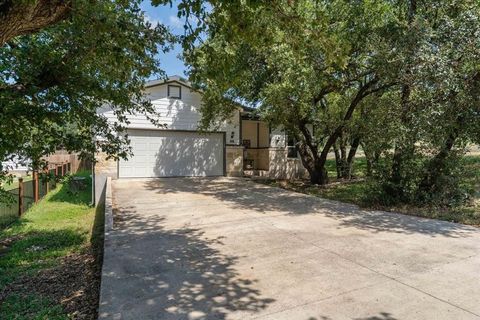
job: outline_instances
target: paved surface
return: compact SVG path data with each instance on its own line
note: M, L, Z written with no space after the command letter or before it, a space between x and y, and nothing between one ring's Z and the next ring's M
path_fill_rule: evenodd
M406 319L480 319L480 229L449 223L381 212L366 212L352 206L273 188L240 179L173 179L114 180L114 230L108 238L103 272L100 317L107 319L276 319L324 320L331 319L383 320Z

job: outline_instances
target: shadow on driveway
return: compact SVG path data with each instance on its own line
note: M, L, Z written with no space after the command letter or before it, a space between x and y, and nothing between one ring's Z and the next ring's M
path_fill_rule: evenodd
M340 221L339 227L353 227L374 232L384 232L408 234L424 234L434 237L438 236L451 237L467 237L472 232L477 232L478 228L438 220L428 219L389 212L380 211L362 210L357 205L343 203L263 185L241 178L183 178L151 179L145 180L144 185L146 189L162 194L179 193L194 193L212 197L225 203L233 209L256 211L262 213L274 212L292 215L302 215L319 213Z
M192 228L168 230L162 227L163 218L155 216L146 217L138 214L132 207L118 207L114 213L117 218L112 239L113 246L107 253L121 252L121 257L117 256L114 260L122 262L115 264L107 262L115 257L107 256L104 271L105 294L100 312L100 318L115 318L115 314L121 313L120 319L136 319L140 313L144 319L223 319L232 311L254 313L267 307L267 305L275 300L263 297L254 287L256 281L241 278L234 267L239 257L223 254L212 246L222 246L221 238L207 239L202 231ZM109 282L112 286L108 287Z

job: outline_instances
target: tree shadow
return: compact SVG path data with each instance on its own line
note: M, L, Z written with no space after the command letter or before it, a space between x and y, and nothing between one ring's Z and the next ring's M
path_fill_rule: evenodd
M19 236L14 239L5 254L0 257L0 288L13 280L20 275L24 274L28 274L33 271L50 266L56 261L56 259L65 255L65 250L69 250L84 243L86 235L77 231L65 229L50 231L33 231Z
M114 213L115 220L114 229L107 238L102 277L102 290L99 314L100 318L111 318L114 314L124 319L226 319L228 315L235 312L251 314L266 308L274 299L262 297L261 292L255 288L256 280L242 277L234 267L238 260L236 256L222 254L216 247L221 246L221 239L207 239L201 230L190 228L184 228L176 230L167 230L162 226L163 218L155 216L146 217L138 214L133 207L118 207Z
M369 317L353 318L353 320L398 320L397 318L393 317L390 313L384 312L380 312L378 315L370 316ZM333 320L335 319L328 316L321 316L319 317L310 317L306 320Z
M380 312L379 315L372 316L368 317L356 318L353 320L397 320L397 318L393 317L390 313L384 312Z
M212 197L219 200L232 209L251 210L262 213L275 212L275 214L295 216L309 214L321 214L339 221L339 227L352 227L373 232L383 232L409 234L422 234L434 237L438 236L453 237L467 237L473 232L478 232L477 228L464 225L437 220L422 218L391 212L363 210L357 206L290 191L279 188L258 184L243 178L211 178L176 178L148 179L142 180L146 189L160 194L179 193L194 193Z

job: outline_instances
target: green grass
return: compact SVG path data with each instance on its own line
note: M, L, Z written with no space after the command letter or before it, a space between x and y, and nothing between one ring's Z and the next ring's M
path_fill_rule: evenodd
M95 216L95 208L90 206L91 189L89 185L85 190L73 195L66 186L59 184L56 189L52 191L25 213L22 217L7 228L0 232L0 242L10 243L4 253L0 255L0 291L19 277L34 276L36 272L57 265L61 258L73 253L82 253L90 247L92 241L97 241L98 235L92 234ZM60 312L61 306L53 304L43 297L39 296L32 296L32 305L25 305L25 298L19 298L13 295L8 297L0 306L0 315L18 315L18 317L5 317L15 319L64 319L65 315ZM79 173L87 178L90 185L89 172ZM20 291L19 296L27 294Z
M480 226L480 156L467 156L463 159L466 169L466 173L462 180L465 185L469 188L475 190L472 203L456 208L443 208L404 206L389 207L379 206L372 203L366 199L368 188L366 181L360 178L365 177L366 167L366 162L365 158L356 158L354 165L354 176L360 179L349 182L340 182L333 178L332 183L326 186L313 186L303 181L277 181L271 180L262 182L275 186L302 193L308 194L333 200L356 204L364 208L386 210L435 219L461 223L471 225ZM327 168L329 177L336 177L336 172L335 161L332 159L327 161Z
M53 305L51 300L33 295L22 296L18 295L10 295L3 303L0 312L2 319L29 320L66 320L70 318L63 312L61 305Z
M367 164L365 158L361 157L357 158L355 158L353 164L353 176L357 178L361 178L365 177L366 167L367 169ZM337 176L336 166L335 161L334 159L328 159L326 162L326 167L328 174L329 177L332 178Z

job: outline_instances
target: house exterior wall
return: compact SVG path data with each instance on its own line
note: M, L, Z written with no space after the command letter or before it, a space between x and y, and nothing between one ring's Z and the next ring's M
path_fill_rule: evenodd
M287 159L287 140L285 132L280 128L270 128L266 122L255 120L241 120L240 110L233 113L230 119L219 124L214 131L225 132L226 153L225 158L226 173L230 176L243 176L244 158L251 158L255 159L254 167L258 170L268 170L271 177L280 179L301 178L309 175L301 163L300 159ZM151 101L158 115L157 119L164 127L160 129L197 131L201 117L202 94L192 90L184 84L175 80L165 83L159 83L146 89L145 94ZM96 173L114 178L118 178L118 163L113 160L106 160L105 154L97 153ZM148 118L146 114L133 114L127 116L129 129L159 129ZM168 84L181 87L181 99L168 98ZM117 121L114 111L107 107L99 111L111 122ZM250 140L252 148L262 148L245 150L242 145L242 140Z
M227 176L234 176L238 177L243 176L243 154L244 150L243 146L230 146L226 145L226 170Z
M308 171L304 168L299 158L288 158L286 148L269 148L269 177L276 179L305 179L309 177Z
M309 177L308 171L304 167L300 158L287 158L287 136L282 127L272 128L270 135L269 169L269 177L277 179L300 179ZM312 130L309 126L309 130Z
M266 122L262 121L254 120L242 120L242 140L250 140L250 148L269 148L269 126Z
M242 120L242 140L251 140L251 148L245 149L245 159L253 160L253 170L260 170L265 171L261 175L276 179L293 179L308 178L308 172L304 167L300 158L287 158L287 136L284 130L280 127L270 129L266 122L254 120ZM257 122L259 131L265 133L262 138L261 134L257 139ZM263 146L269 146L266 148L260 148ZM257 141L260 142L257 147Z
M197 131L201 117L200 108L202 104L202 99L201 94L180 83L172 82L149 87L145 91L146 96L151 100L157 114L156 118L164 127L160 129ZM217 131L226 132L227 144L240 145L240 117L239 112L235 112L229 120L220 124ZM133 114L127 116L129 123L128 128L133 129L159 129L148 118L146 114ZM181 99L168 98L168 84L177 86L181 86ZM106 107L99 111L112 123L118 120L111 108Z
M269 149L267 148L263 148L259 149L245 149L245 155L246 159L254 160L253 161L253 169L256 170L268 170L269 168Z
M256 148L258 147L257 142L257 121L243 120L242 121L242 141L250 140L250 147L252 148Z
M286 135L284 131L281 127L276 127L278 128L272 128L270 132L270 147L273 148L284 148L287 146Z
M103 152L98 152L95 157L96 161L95 166L95 174L101 176L110 177L113 179L117 179L118 177L118 170L117 172L118 166L117 161L116 161L112 159L107 159L107 155Z

